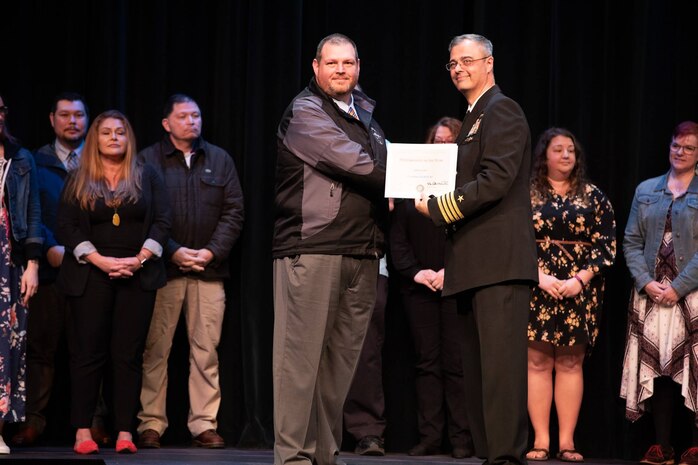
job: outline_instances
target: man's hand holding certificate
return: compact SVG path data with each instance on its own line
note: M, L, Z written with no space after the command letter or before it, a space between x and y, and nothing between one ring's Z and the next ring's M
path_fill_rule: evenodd
M386 170L385 197L398 198L418 198L423 194L426 198L430 195L439 195L455 190L455 185L457 162L457 144L411 144L389 143L388 148Z

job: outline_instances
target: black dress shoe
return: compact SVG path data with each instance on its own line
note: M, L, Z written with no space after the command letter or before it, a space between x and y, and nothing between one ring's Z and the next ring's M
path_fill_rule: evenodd
M419 443L407 452L409 456L419 456L436 455L440 453L440 449L438 446L423 444L425 443Z
M93 440L99 445L106 446L111 442L111 438L103 426L91 426L90 430Z
M359 455L374 456L384 456L385 454L384 443L383 439L377 436L364 436L357 444L355 450L355 454Z
M451 454L453 458L460 459L471 457L473 456L473 450L464 446L454 446Z
M19 430L11 439L11 444L19 446L33 446L40 434L38 430L34 427L25 423Z

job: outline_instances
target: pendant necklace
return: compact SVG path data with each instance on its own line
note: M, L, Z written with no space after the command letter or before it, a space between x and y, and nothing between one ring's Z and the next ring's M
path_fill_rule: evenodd
M113 207L114 209L114 213L112 217L112 224L117 227L120 225L120 217L117 211L118 205L115 203Z
M118 208L121 204L121 200L119 199L111 199L108 203L107 201L107 206L113 208L114 212L112 218L112 224L116 227L120 226L120 217L118 213Z

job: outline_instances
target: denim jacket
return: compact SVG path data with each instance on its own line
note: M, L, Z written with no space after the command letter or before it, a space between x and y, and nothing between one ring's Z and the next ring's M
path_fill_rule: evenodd
M39 259L41 255L41 245L43 241L41 229L41 221L39 197L35 163L33 157L29 151L6 141L5 146L6 157L12 160L4 189L10 218L13 244L12 251L13 261L18 264L23 265L25 260L32 259Z
M638 293L649 283L655 279L655 262L664 233L668 210L673 200L672 215L672 234L675 258L679 274L670 284L681 298L698 287L698 222L698 176L694 177L685 194L675 199L667 186L668 174L644 181L636 189L625 233L623 244L626 262L634 281Z

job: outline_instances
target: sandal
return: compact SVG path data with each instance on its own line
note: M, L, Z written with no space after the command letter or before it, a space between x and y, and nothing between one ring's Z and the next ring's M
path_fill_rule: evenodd
M549 451L548 449L540 448L531 448L526 454L526 459L529 461L545 461L549 460ZM545 454L539 457L529 457L529 454L533 452L534 453L541 453Z
M564 449L560 450L556 456L557 459L566 462L583 462L584 458L580 452L575 449Z

